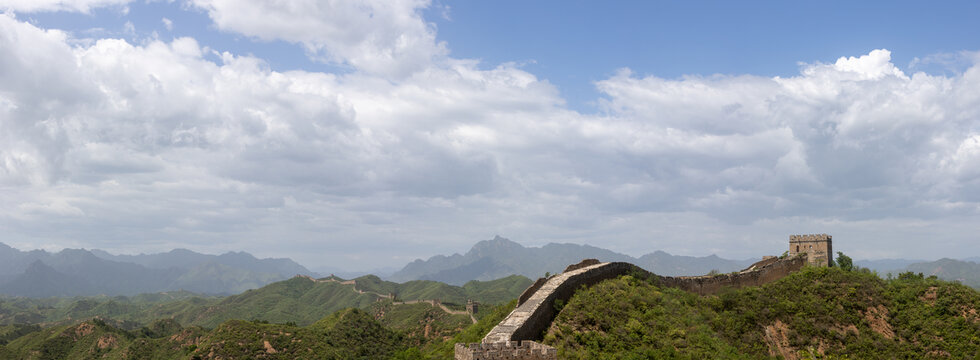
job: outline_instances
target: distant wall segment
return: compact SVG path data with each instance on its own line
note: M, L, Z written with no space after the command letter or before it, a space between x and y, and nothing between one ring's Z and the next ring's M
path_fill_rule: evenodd
M749 286L760 286L780 279L808 265L807 256L794 256L784 259L778 259L757 267L752 267L737 273L733 273L713 275L680 277L668 277L653 275L661 286L677 288L702 295L710 295L715 294L725 288L739 288Z

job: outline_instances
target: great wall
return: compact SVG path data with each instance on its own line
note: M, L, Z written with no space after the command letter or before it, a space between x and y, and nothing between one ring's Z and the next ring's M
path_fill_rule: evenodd
M438 299L421 299L405 301L395 301L395 294L383 294L375 292L358 289L356 280L340 280L332 275L330 277L322 279L316 279L307 275L296 275L295 277L305 278L315 283L338 283L342 285L351 285L351 289L358 294L367 294L376 296L378 301L382 301L386 299L391 300L393 306L425 303L430 305L434 308L438 308L450 315L468 315L472 323L477 323L475 315L478 311L478 303L468 299L465 310L452 310L444 304Z
M786 257L781 258L770 256L737 273L697 276L668 277L656 275L630 263L620 262L601 263L593 259L584 260L578 264L571 265L560 274L540 279L530 286L518 299L518 306L483 338L481 343L466 344L460 343L455 344L455 360L557 360L557 349L537 342L557 315L554 305L556 300L567 302L578 289L624 275L631 275L648 279L665 287L673 287L703 295L715 294L723 289L762 285L782 278L806 266L828 266L832 265L831 236L824 234L814 235L791 235L790 248Z

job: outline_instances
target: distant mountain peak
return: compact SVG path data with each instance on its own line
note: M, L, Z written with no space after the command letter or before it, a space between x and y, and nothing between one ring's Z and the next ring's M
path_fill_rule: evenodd
M26 274L31 274L52 272L56 272L56 270L46 264L40 259L32 261L25 271Z
M467 255L475 254L476 255L484 255L488 252L513 251L525 249L525 247L518 243L497 235L493 239L480 241L473 245Z
M659 251L637 258L590 245L550 243L542 247L527 247L498 235L489 240L478 241L465 255L444 256L440 255L433 256L426 260L415 260L388 278L393 281L426 280L442 281L451 284L460 285L470 280L489 280L516 274L532 278L543 276L547 272L556 273L562 271L567 265L577 263L583 259L594 258L603 261L621 261L630 262L662 275L703 275L714 269L725 272L740 270L752 263L752 261L722 259L714 255L703 257L675 256Z

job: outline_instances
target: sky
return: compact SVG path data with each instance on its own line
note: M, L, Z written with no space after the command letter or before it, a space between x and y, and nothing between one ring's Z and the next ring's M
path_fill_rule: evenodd
M637 256L659 250L674 254L745 259L784 252L790 234L829 233L836 249L858 259L968 257L980 255L980 24L978 2L592 1L310 0L278 1L212 0L0 0L0 241L19 249L95 248L123 254L163 252L179 247L206 253L247 251L259 257L288 257L308 267L357 271L400 266L418 258L466 251L473 243L499 235L532 247L553 242L587 244Z

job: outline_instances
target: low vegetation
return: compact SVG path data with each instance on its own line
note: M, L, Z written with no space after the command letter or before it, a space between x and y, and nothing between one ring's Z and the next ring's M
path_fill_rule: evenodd
M85 321L76 325L49 328L22 336L0 349L2 358L37 359L90 359L94 358L113 359L290 359L307 358L330 359L378 359L391 358L408 348L401 334L383 326L362 310L348 309L333 314L305 327L288 324L272 324L256 321L230 320L209 331L199 327L182 328L175 321L156 329L146 328L136 331L125 331L97 319Z
M823 268L811 267L768 285L728 291L717 296L701 297L680 290L660 288L641 278L627 276L604 282L578 293L565 305L545 337L545 343L558 348L560 358L577 359L615 358L727 358L731 359L781 357L788 358L977 358L980 354L980 294L966 286L908 273L891 280L884 280L866 270L846 271L839 267Z

